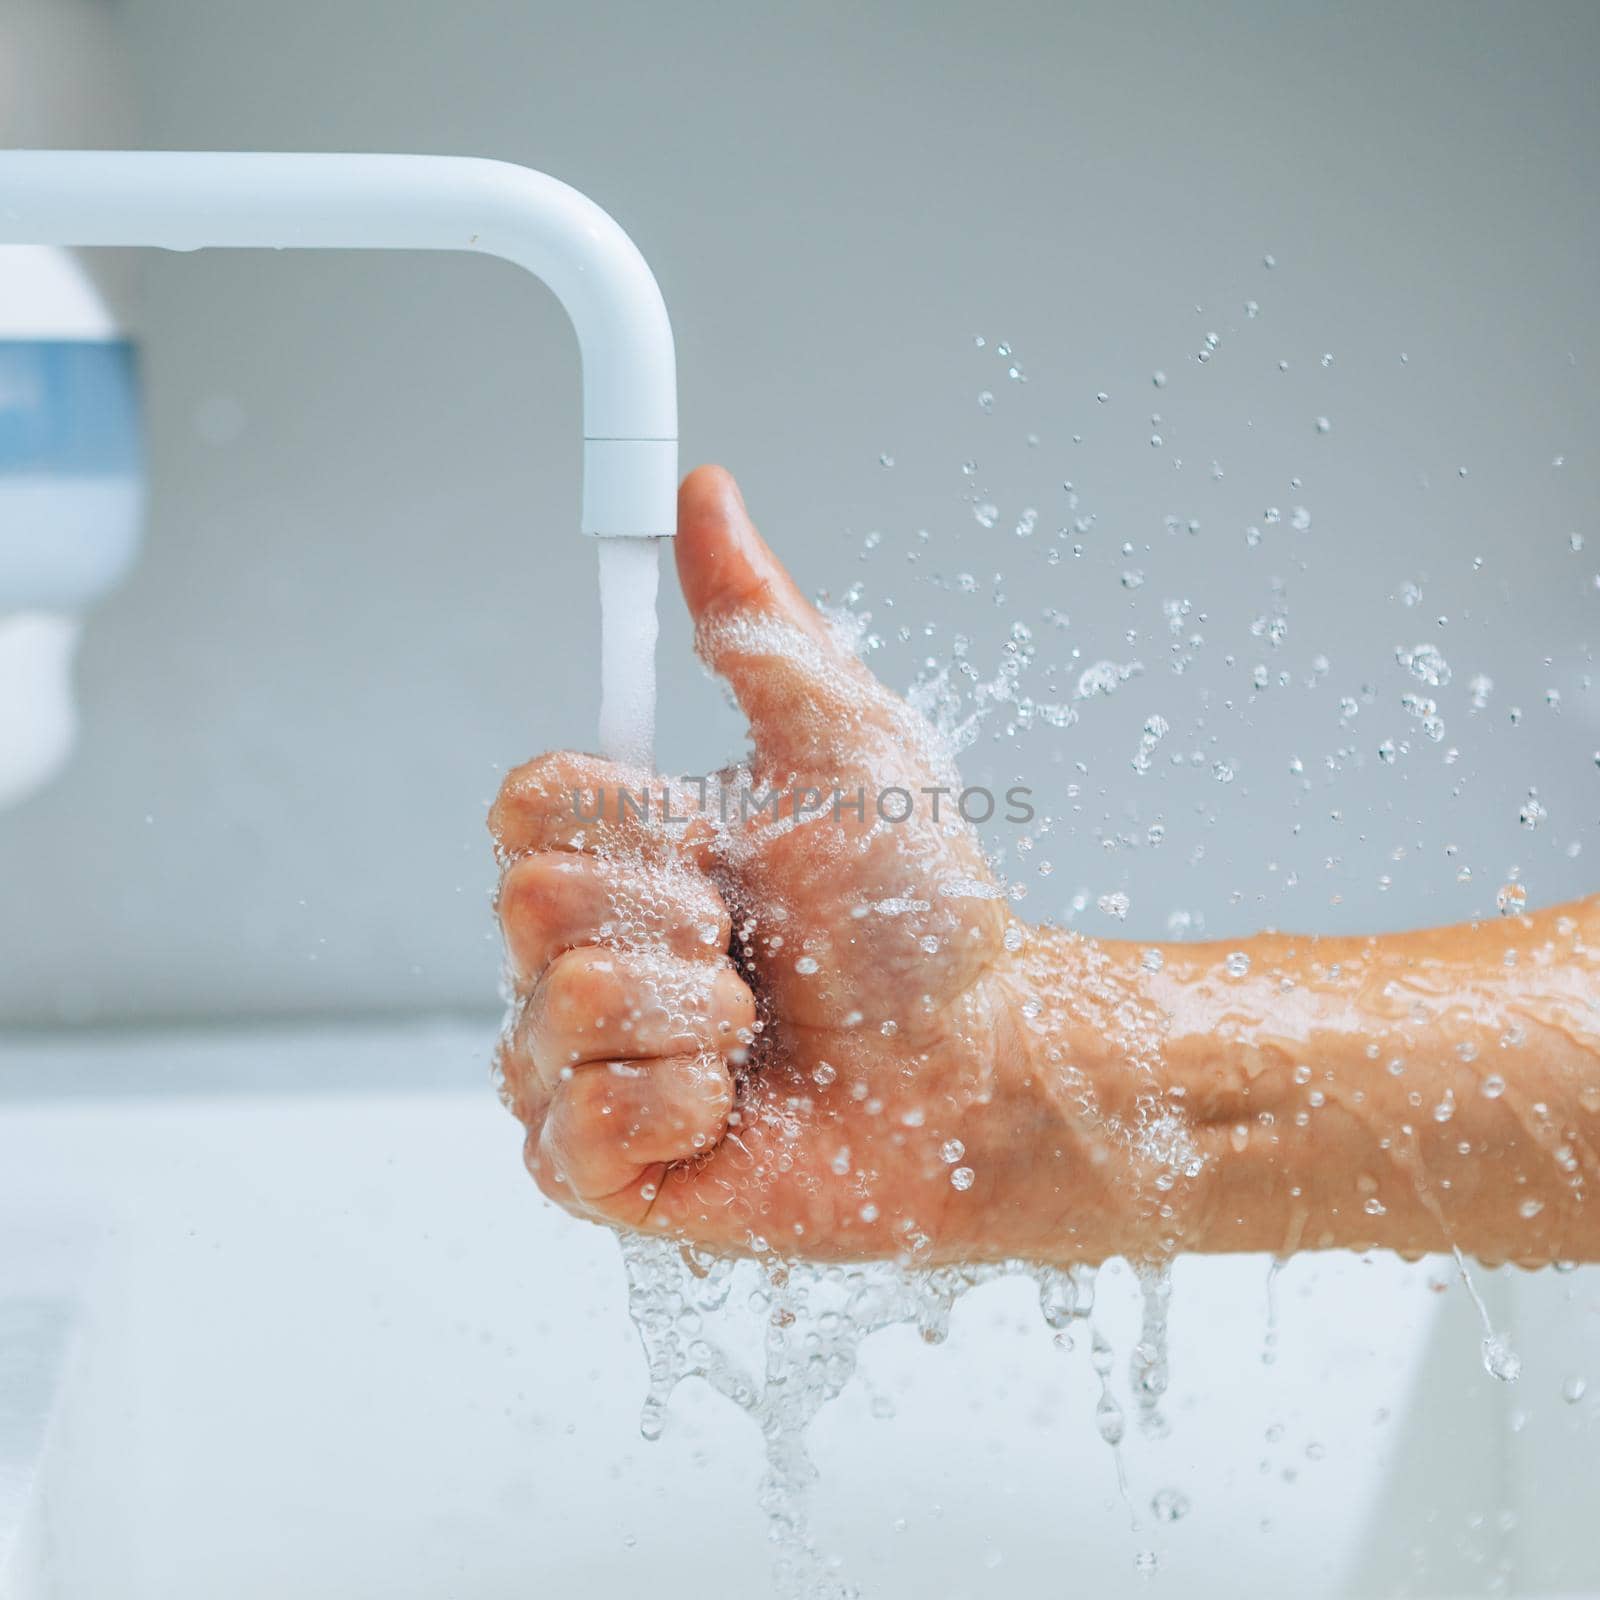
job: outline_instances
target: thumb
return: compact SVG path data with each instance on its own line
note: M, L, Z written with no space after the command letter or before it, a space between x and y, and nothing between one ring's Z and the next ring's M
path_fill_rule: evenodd
M850 747L859 747L862 733L891 721L894 702L802 594L752 524L734 479L720 467L706 466L694 470L680 486L675 551L680 584L695 627L696 649L710 668L728 682L750 722L756 747L766 760L802 766L831 760Z

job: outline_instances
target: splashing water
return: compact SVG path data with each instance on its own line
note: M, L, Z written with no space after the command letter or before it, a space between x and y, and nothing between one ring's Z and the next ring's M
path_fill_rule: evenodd
M1043 1317L1064 1351L1073 1349L1072 1327L1089 1325L1089 1361L1098 1389L1096 1431L1113 1450L1117 1484L1128 1498L1121 1449L1127 1413L1113 1389L1116 1352L1092 1322L1096 1271L1009 1263L931 1267L887 1261L823 1266L782 1258L754 1240L755 1259L727 1259L660 1237L623 1235L621 1245L629 1287L629 1307L646 1355L650 1383L640 1418L645 1438L661 1436L671 1394L685 1378L699 1378L750 1416L762 1435L767 1463L759 1495L774 1553L774 1591L782 1596L848 1600L857 1593L818 1549L809 1522L809 1495L816 1476L807 1445L807 1428L854 1376L863 1339L891 1325L914 1325L929 1344L944 1340L955 1301L976 1286L1006 1275L1026 1275L1038 1283ZM1010 731L1040 719L1064 727L1077 713L1026 698L1018 684L1034 652L1030 629L1014 624L993 678L983 678L958 651L955 667L926 673L912 691L912 704L922 715L905 725L932 771L955 773L955 753L975 741L981 724L1003 711ZM1138 1273L1145 1303L1142 1332L1127 1368L1136 1415L1145 1434L1158 1437L1166 1430L1157 1408L1167 1385L1167 1272L1152 1267ZM1147 1093L1140 1093L1127 1126L1108 1124L1108 1131L1155 1164L1164 1187L1198 1170L1183 1130ZM627 642L607 641L607 710L633 708L618 696L638 688L628 607L639 605L634 574L602 552L607 621ZM809 641L773 624L734 618L722 643L772 653L815 652ZM1098 1022L1138 1067L1155 1047L1155 1038L1125 1006ZM714 829L723 859L737 861L752 848L752 840L795 825L785 818L764 824L757 834L722 824ZM633 949L627 929L651 925L619 881L611 890L613 935ZM1142 668L1107 662L1089 672L1077 698L1107 696ZM940 883L940 899L1010 896L1004 881ZM925 916L937 910L929 900L901 897L877 901L864 909L881 916ZM959 1140L943 1147L953 1189L968 1190L976 1180ZM859 652L869 635L847 614L835 624L842 643ZM1116 999L1092 970L1084 973L1084 995L1108 1006ZM648 755L648 740L625 728L635 760ZM814 957L794 957L792 969L809 976L820 967ZM607 722L607 748L614 749L618 722ZM966 681L967 695L955 691L951 676ZM811 671L828 672L826 661L811 660Z
M670 1395L686 1379L699 1378L750 1416L762 1433L766 1465L759 1493L774 1555L773 1592L784 1600L856 1600L860 1593L818 1549L809 1522L809 1493L818 1475L807 1448L806 1430L824 1406L837 1397L856 1374L861 1344L870 1334L894 1326L913 1326L930 1346L945 1341L956 1301L973 1289L1007 1276L1030 1276L1039 1286L1041 1313L1062 1349L1073 1350L1072 1329L1093 1313L1096 1272L1092 1267L1052 1268L1017 1262L920 1268L889 1262L823 1266L769 1256L742 1260L718 1257L667 1239L625 1233L619 1239L628 1280L629 1310L644 1348L650 1380L639 1427L648 1440L662 1436ZM1147 1317L1134 1363L1142 1416L1154 1402L1147 1373L1157 1370L1165 1388L1166 1340L1162 1271L1142 1276ZM1122 1409L1111 1393L1112 1348L1096 1329L1091 1360L1102 1391L1096 1418L1102 1437L1116 1450L1122 1438ZM742 1350L760 1350L763 1363L758 1371L739 1358ZM1157 1320L1149 1315L1153 1293L1164 1309ZM1118 1484L1127 1493L1118 1452Z
M912 680L907 697L936 733L940 769L981 742L1013 747L1027 731L1077 732L1062 790L1071 808L1004 851L1020 867L1051 830L1090 833L1108 851L1186 850L1191 865L1201 860L1222 804L1211 798L1190 809L1172 803L1183 785L1213 778L1236 793L1267 778L1217 743L1216 724L1282 707L1298 738L1327 740L1292 756L1286 869L1250 897L1262 903L1307 881L1311 846L1300 842L1314 777L1327 786L1362 763L1346 729L1387 713L1393 719L1371 736L1381 769L1392 770L1422 743L1444 747L1451 708L1486 711L1495 684L1448 633L1459 674L1433 643L1389 645L1402 682L1382 691L1363 688L1349 661L1312 653L1296 662L1285 581L1272 576L1269 598L1240 616L1209 621L1199 595L1160 594L1150 544L1112 546L1098 511L1067 481L1059 514L1039 492L1016 519L1018 562L1079 561L1080 620L1048 605L1025 623L1005 594L1004 574L915 568L939 550L924 529L904 554L925 592L949 596L950 616L912 616L906 594L873 596L866 581L853 585L829 619L863 656L883 651L878 676ZM1171 1275L1166 1265L1135 1267L1144 1308L1140 1336L1122 1364L1094 1321L1095 1271L1017 1264L928 1268L891 1262L824 1267L782 1259L755 1240L756 1259L722 1259L665 1238L622 1235L630 1308L650 1369L640 1428L648 1439L661 1435L676 1385L697 1377L744 1411L760 1431L767 1459L760 1494L775 1558L775 1593L846 1600L858 1593L817 1546L808 1517L816 1471L806 1445L811 1421L851 1383L866 1336L893 1325L915 1325L930 1344L943 1340L955 1302L973 1288L1005 1275L1024 1275L1038 1283L1042 1316L1063 1352L1082 1348L1098 1393L1095 1427L1112 1451L1124 1495L1122 1447L1130 1418L1147 1439L1163 1436ZM601 540L603 748L612 757L648 764L653 743L656 541ZM1153 1094L1140 1092L1123 1133L1161 1172L1151 1202L1197 1170L1183 1122ZM1090 735L1117 714L1134 721L1101 742L1133 767L1144 812L1123 818L1102 791L1097 816ZM1238 514L1259 520L1245 528L1243 549L1270 555L1284 526L1306 539L1279 559L1315 576L1311 511L1285 503ZM1109 995L1096 1002L1096 1019L1137 1070L1159 1052L1159 1038ZM1516 1382L1522 1364L1495 1328L1457 1250L1462 1279L1482 1319L1484 1369L1501 1382ZM966 498L975 528L997 538L1014 522L968 461ZM1028 887L1003 875L993 854L996 882L964 878L940 883L939 896L1021 899ZM1163 524L1174 545L1172 585L1184 581L1182 547L1217 537L1183 506ZM1522 835L1551 833L1544 805L1526 785L1530 801L1507 813ZM1117 922L1158 902L1118 891L1091 901ZM930 902L906 897L874 901L862 915L924 918ZM1275 1362L1278 1342L1275 1261L1267 1284L1268 1320L1261 1361ZM1151 1504L1158 1522L1177 1520L1189 1507L1180 1492L1164 1489ZM1497 905L1508 917L1522 911L1527 895L1514 865ZM866 537L861 560L884 561L894 538L875 531ZM959 1140L946 1157L956 1190L971 1178ZM1201 932L1199 913L1174 912L1168 932ZM1247 979L1250 962L1241 951L1223 965L1229 978ZM808 978L820 969L816 957L795 952L791 969ZM1450 745L1439 770L1441 805L1449 772L1461 754ZM1334 708L1327 696L1341 672L1353 693ZM613 905L621 932L650 918ZM751 636L748 649L800 648L792 642ZM1422 854L1379 839L1391 863ZM1098 575L1116 607L1100 607L1088 584ZM1467 892L1472 877L1451 860L1449 881ZM825 1061L814 1070L818 1087L832 1083L837 1070ZM1408 583L1398 603L1414 611L1423 594ZM1330 850L1320 870L1349 874ZM1145 701L1160 676L1160 712ZM1220 649L1231 652L1205 676L1207 660ZM905 673L883 670L903 650ZM881 607L876 628L861 599ZM1206 483L1221 482L1222 468L1213 461ZM1129 1406L1117 1398L1125 1373ZM1094 995L1092 966L1082 974Z
M649 767L653 757L656 687L655 680L655 651L658 629L656 606L659 577L658 538L602 537L597 539L601 604L601 672L602 700L599 721L600 749L609 759Z

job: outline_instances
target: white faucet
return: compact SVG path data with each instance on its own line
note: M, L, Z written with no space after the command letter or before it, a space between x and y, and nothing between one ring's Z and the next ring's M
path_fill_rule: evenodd
M548 176L510 163L474 158L403 155L124 151L0 151L0 244L151 246L175 250L226 247L463 250L499 256L530 271L553 289L575 327L582 359L585 452L582 530L589 534L656 537L674 534L677 463L676 353L659 287L638 249L611 217L579 192Z
M575 327L582 363L584 448L582 530L599 536L654 540L675 533L678 462L675 351L669 320L656 280L635 245L611 217L578 191L546 175L513 164L476 158L367 154L0 150L0 245L149 246L183 251L215 247L462 250L497 255L533 273L554 291ZM602 661L618 661L653 705L654 555L639 594L649 602L649 616L612 614L603 619ZM649 709L626 704L636 691L602 714L602 743L610 755L647 758Z

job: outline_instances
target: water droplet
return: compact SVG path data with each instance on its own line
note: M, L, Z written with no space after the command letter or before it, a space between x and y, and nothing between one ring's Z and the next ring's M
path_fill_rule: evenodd
M993 409L995 397L992 391L986 390L980 392L977 398L977 402L981 409L987 412Z
M1103 1392L1096 1406L1096 1420L1097 1430L1105 1443L1114 1447L1121 1443L1125 1430L1125 1418L1121 1407L1109 1392Z
M975 1180L975 1172L971 1167L958 1166L950 1173L950 1183L957 1191L965 1191L971 1188Z
M943 1143L940 1148L941 1157L945 1163L953 1165L961 1160L965 1153L964 1143L958 1138L951 1138Z
M811 1076L814 1083L819 1087L826 1088L837 1080L837 1069L830 1063L824 1060L818 1062L812 1071Z
M1491 1334L1482 1340L1482 1356L1485 1369L1491 1376L1502 1382L1511 1383L1517 1381L1521 1373L1521 1361L1498 1334Z
M1120 920L1125 920L1130 907L1129 895L1119 891L1101 895L1097 902L1099 911Z
M661 1401L652 1395L642 1405L639 1425L640 1433L646 1440L655 1441L661 1439L665 1425L665 1409Z
M1181 1491L1174 1489L1166 1489L1157 1492L1153 1497L1151 1503L1151 1510L1158 1522L1171 1523L1182 1519L1190 1511L1190 1501Z
M1527 886L1514 881L1504 884L1498 891L1496 897L1497 908L1504 917L1519 914L1525 906L1527 898Z
M1229 954L1225 961L1225 967L1230 976L1241 979L1249 973L1251 964L1249 955L1242 951L1236 951Z
M1160 388L1164 388L1167 383L1167 376L1164 370L1157 369L1152 376L1152 381L1155 387Z
M1587 1382L1583 1377L1574 1375L1566 1379L1562 1386L1562 1398L1569 1404L1576 1404L1582 1400L1587 1391Z
M810 976L819 970L819 963L811 956L802 956L795 961L794 969L797 974Z
M1431 644L1423 643L1408 649L1398 646L1395 652L1396 661L1421 682L1431 687L1441 687L1449 684L1452 676L1452 669L1439 650Z
M1481 1092L1484 1097L1493 1100L1499 1099L1504 1094L1506 1087L1506 1080L1498 1074L1490 1074L1482 1081Z
M1320 434L1326 434L1330 432L1332 424L1329 418L1324 415L1319 415L1315 420L1315 425L1316 431Z

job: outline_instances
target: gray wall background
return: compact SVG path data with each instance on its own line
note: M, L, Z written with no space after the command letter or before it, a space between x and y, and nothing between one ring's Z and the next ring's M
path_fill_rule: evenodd
M985 722L968 777L1031 782L1052 822L1029 850L995 833L1033 914L1154 938L1185 911L1218 936L1264 924L1356 929L1492 911L1496 887L1519 871L1535 903L1600 888L1600 714L1591 648L1600 633L1600 405L1596 392L1600 10L1593 5L653 4L382 0L78 0L90 23L77 43L19 6L7 46L20 60L52 38L53 83L98 73L94 95L9 95L5 138L57 144L130 136L150 146L425 150L496 155L548 169L591 193L630 229L659 274L680 340L685 461L724 460L803 583L871 610L883 674L899 684L961 633L986 677L1014 619L1035 632L1027 691L1057 701L1093 660L1140 661L1144 670L1065 730ZM138 260L132 305L148 372L154 498L144 560L85 635L80 755L55 787L0 819L0 1023L27 1024L485 1008L497 1003L484 810L505 767L540 748L592 742L595 581L577 526L576 350L554 302L511 268L478 259L203 255ZM694 667L672 585L665 585L660 754L674 768L701 771L738 750L741 724ZM1451 661L1451 683L1424 689L1394 655L1426 640ZM1436 745L1401 705L1408 689L1436 697L1447 731ZM1145 776L1131 768L1146 717L1171 725ZM1518 822L1531 785L1549 816L1532 831ZM1122 926L1095 905L1116 890L1131 898ZM1495 679L1486 710L1472 710L1470 678ZM1189 604L1175 635L1162 603Z

